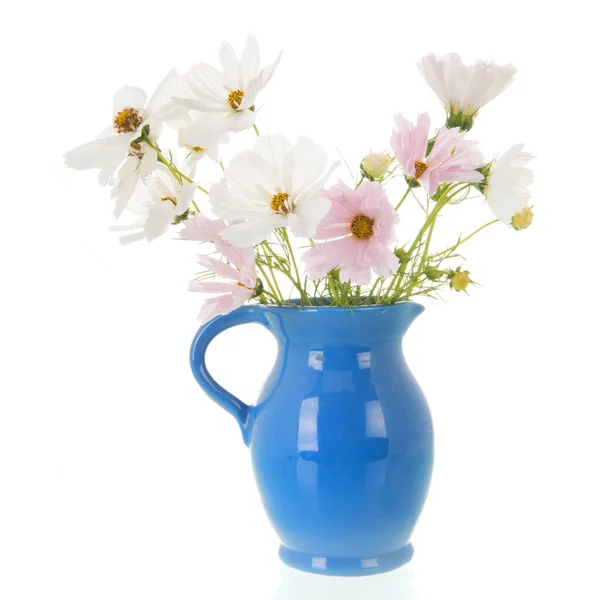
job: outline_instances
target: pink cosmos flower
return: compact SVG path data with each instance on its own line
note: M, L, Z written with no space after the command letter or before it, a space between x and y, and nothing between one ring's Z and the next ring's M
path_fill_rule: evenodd
M210 219L205 215L201 213L197 213L185 222L184 226L180 232L181 239L189 240L193 240L201 242L214 242L221 239L218 234L223 229L227 226L226 222L221 219Z
M221 219L211 219L201 213L197 213L186 221L181 231L179 232L181 239L213 243L217 251L223 254L232 262L237 265L243 264L247 255L248 248L234 246L221 238L219 234L231 224Z
M420 113L415 126L400 114L395 115L396 129L391 138L391 145L398 160L406 175L417 180L431 197L435 193L440 183L453 181L464 182L478 182L483 180L483 175L474 169L482 166L484 162L482 155L473 141L465 140L458 127L450 129L444 127L439 130L430 153L426 155L429 137L430 119L426 113Z
M321 243L317 243L303 255L308 275L311 279L318 279L333 269L340 267L340 281L350 280L360 284L368 284L372 277L371 270L380 276L386 276L398 268L398 259L388 247L394 240L394 229L398 218L389 201L381 184L376 182L364 181L356 191L341 182L322 194L332 201L331 209L318 226L315 239L332 240Z
M192 281L189 287L189 291L213 294L220 294L206 300L197 319L204 324L219 315L225 315L246 303L253 295L257 284L254 254L252 248L237 248L235 258L225 250L221 253L230 261L230 265L212 257L202 255L198 257L197 262L203 267L219 276L223 280Z

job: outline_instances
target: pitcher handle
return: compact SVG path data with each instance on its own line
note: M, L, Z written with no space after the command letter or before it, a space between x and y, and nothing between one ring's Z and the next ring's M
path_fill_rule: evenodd
M190 353L190 362L192 371L196 380L202 389L209 397L233 416L239 424L244 442L248 447L250 439L249 431L251 407L226 390L216 382L208 371L205 362L206 351L211 341L219 334L228 328L247 323L256 322L267 327L267 322L262 311L255 306L243 306L228 314L215 318L201 327L196 334L192 343Z

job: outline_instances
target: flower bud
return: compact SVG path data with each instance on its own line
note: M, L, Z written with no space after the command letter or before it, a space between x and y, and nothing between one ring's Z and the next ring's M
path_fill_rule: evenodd
M459 269L451 275L449 284L452 289L459 292L462 291L466 291L468 285L472 283L468 271L461 271Z
M512 227L516 230L520 230L525 229L531 225L533 219L534 213L529 207L525 207L520 211L514 214L511 220Z
M277 255L274 258L280 265L282 267L285 269L289 269L289 263L288 259L282 256Z
M381 179L386 173L392 161L392 160L386 153L370 153L365 156L360 166L362 175L366 178L372 181Z
M443 276L448 274L448 271L443 271L438 269L434 267L429 266L424 271L427 278L432 281L437 281L443 277Z
M402 248L399 248L394 251L395 256L399 259L400 264L404 264L410 261L410 257L406 250Z

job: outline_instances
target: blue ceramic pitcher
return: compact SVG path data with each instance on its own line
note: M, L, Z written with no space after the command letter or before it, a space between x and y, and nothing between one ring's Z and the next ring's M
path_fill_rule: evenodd
M306 571L334 575L359 575L385 572L409 562L413 553L410 537L427 495L433 462L433 437L430 413L424 397L404 360L400 341L423 307L411 301L389 305L365 306L348 309L337 307L306 307L259 305L242 307L201 327L191 346L191 367L203 391L237 419L245 442L250 448L254 471L264 507L281 540L280 556L287 565ZM279 346L276 362L255 406L246 405L215 382L205 367L205 352L210 341L224 329L250 322L262 323L276 338Z

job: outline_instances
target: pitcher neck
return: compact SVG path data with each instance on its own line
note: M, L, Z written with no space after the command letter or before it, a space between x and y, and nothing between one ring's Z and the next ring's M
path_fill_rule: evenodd
M268 326L280 341L312 347L349 345L356 346L368 346L376 344L400 341L414 320L425 309L422 305L412 302L401 302L396 304L384 305L360 306L348 308L325 306L304 307L260 305L255 308L263 313Z

